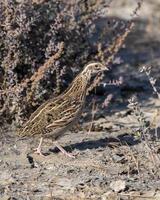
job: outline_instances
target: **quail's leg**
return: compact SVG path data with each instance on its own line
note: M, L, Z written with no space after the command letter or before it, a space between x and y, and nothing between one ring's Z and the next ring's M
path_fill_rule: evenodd
M74 158L75 158L75 156L67 152L64 148L59 145L57 141L55 141L54 144L63 154L69 157Z
M40 154L38 155L44 156L42 152L41 151L41 147L43 140L43 138L41 136L40 142L37 148L33 150L35 150L35 153Z

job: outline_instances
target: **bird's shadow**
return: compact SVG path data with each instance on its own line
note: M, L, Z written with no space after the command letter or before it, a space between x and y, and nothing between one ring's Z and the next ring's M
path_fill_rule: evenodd
M136 140L134 136L127 134L122 134L124 135L120 135L117 137L107 137L95 140L85 141L80 142L73 144L68 145L64 147L63 147L66 151L71 152L75 150L75 149L78 150L83 151L89 149L95 149L102 148L102 149L108 146L109 147L115 146L118 145L125 145L132 146L137 144L141 141L137 139ZM60 150L56 147L52 149L49 149L49 152L56 153L60 152L58 151Z

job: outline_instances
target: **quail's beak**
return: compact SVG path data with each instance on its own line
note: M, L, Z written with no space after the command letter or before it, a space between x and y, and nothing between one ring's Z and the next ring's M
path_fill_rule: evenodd
M105 66L105 70L108 71L109 71L109 68Z
M102 70L105 71L109 71L109 68L104 65L103 66Z

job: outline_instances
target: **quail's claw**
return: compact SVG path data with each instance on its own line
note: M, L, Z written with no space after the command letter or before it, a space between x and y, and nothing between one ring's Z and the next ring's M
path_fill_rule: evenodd
M73 158L75 158L75 156L70 153L66 152L61 152L68 157Z
M42 156L46 156L41 152L41 147L43 139L41 136L40 142L37 148L33 150L36 152L33 152Z
M65 155L68 157L73 158L75 158L75 156L68 152L56 142L54 142L55 146Z
M41 148L35 148L34 150L34 154L35 153L41 156L46 156L41 152Z

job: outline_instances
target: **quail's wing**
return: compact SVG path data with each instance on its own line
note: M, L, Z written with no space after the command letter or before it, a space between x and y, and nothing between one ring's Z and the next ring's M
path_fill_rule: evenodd
M47 101L38 107L31 115L29 119L30 120L32 121L41 111L42 113L42 109L43 111L46 107L51 101L51 99Z
M50 99L37 108L38 109L34 111L31 115L29 119L25 125L24 125L22 129L23 129L29 126L29 127L31 126L36 122L41 121L41 119L45 119L44 118L46 111L47 110L51 108L54 108L55 107L57 103L55 102L57 102L57 98L52 98L54 99Z
M68 125L77 117L78 117L79 112L80 112L82 107L82 103L78 102L75 100L69 101L65 101L65 100L59 104L55 107L49 110L48 111L46 114L46 119L48 123L46 127L46 129L54 129L63 127Z
M45 112L46 114L46 111L51 109L55 109L57 105L57 100L59 103L62 102L62 98L53 98L51 99L50 99L37 108L37 110L34 110L36 111L32 113L29 119L30 122L33 121L40 116L44 115Z
M46 113L48 110L55 109L57 106L57 100L60 104L62 101L62 99L60 98L54 98L52 99L51 99L44 103L32 114L27 122L22 128L17 131L18 134L22 136L29 135L34 135L32 134L37 133L37 127L42 127L40 128L41 130L49 123L47 122L46 121Z

